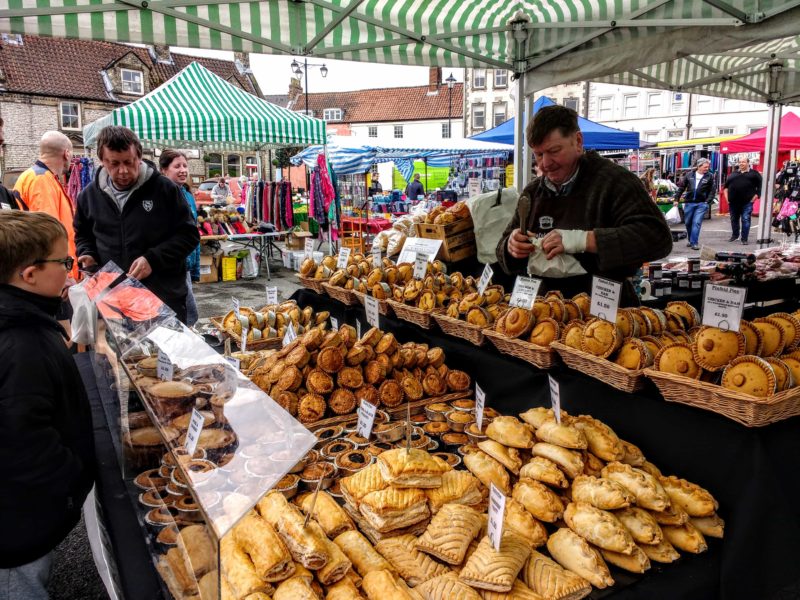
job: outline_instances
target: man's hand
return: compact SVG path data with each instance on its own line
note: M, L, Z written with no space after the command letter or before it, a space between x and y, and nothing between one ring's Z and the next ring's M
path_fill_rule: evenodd
M534 250L534 246L530 243L530 237L534 235L532 232L528 232L527 235L522 233L521 229L514 229L511 233L508 239L507 246L507 250L512 257L519 259L527 258Z
M542 251L546 253L547 260L550 260L560 254L566 253L561 233L557 230L553 230L544 237L541 244Z
M152 273L152 269L147 259L143 257L139 257L132 263L127 275L141 281L148 277Z
M88 255L84 255L77 258L80 273L79 273L81 281L82 280L92 275L86 273L99 265L96 261L92 256Z

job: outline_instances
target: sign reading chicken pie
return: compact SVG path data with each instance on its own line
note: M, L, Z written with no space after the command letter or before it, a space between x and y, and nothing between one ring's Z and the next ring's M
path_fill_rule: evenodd
M746 298L746 289L741 287L718 285L709 283L705 286L702 319L702 324L726 330L739 331L741 318Z
M590 314L612 323L616 323L616 317L618 308L621 289L621 284L617 282L599 277L593 276L590 308Z

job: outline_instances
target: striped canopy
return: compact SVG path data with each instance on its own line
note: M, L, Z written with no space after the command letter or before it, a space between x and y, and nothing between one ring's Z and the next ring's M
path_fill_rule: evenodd
M137 101L116 109L106 116L84 127L84 143L93 147L100 130L107 125L122 125L133 129L145 145L151 147L200 147L210 150L236 150L243 151L285 146L301 146L324 143L326 136L326 122L272 104L229 83L196 62L192 63L168 81Z

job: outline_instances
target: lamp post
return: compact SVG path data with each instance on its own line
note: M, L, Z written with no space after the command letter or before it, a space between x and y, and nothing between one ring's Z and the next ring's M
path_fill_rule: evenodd
M452 99L452 91L456 80L451 73L445 80L447 84L448 88L449 101L448 124L448 137L452 139Z
M298 63L296 59L291 63L291 69L295 75L304 75L305 114L308 116L309 107L308 106L308 67L320 67L320 72L323 78L327 77L328 69L324 63L308 63L307 58L304 58L304 62L302 66Z

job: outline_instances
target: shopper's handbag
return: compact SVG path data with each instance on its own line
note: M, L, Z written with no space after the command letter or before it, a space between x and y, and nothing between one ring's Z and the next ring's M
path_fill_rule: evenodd
M678 206L674 206L665 214L665 218L668 225L677 225L682 222L679 208Z
M95 343L95 328L97 317L97 311L95 303L90 299L84 286L85 281L78 284L71 286L68 291L69 300L73 309L73 315L71 321L71 330L72 332L71 341L76 344L85 345L91 345Z

